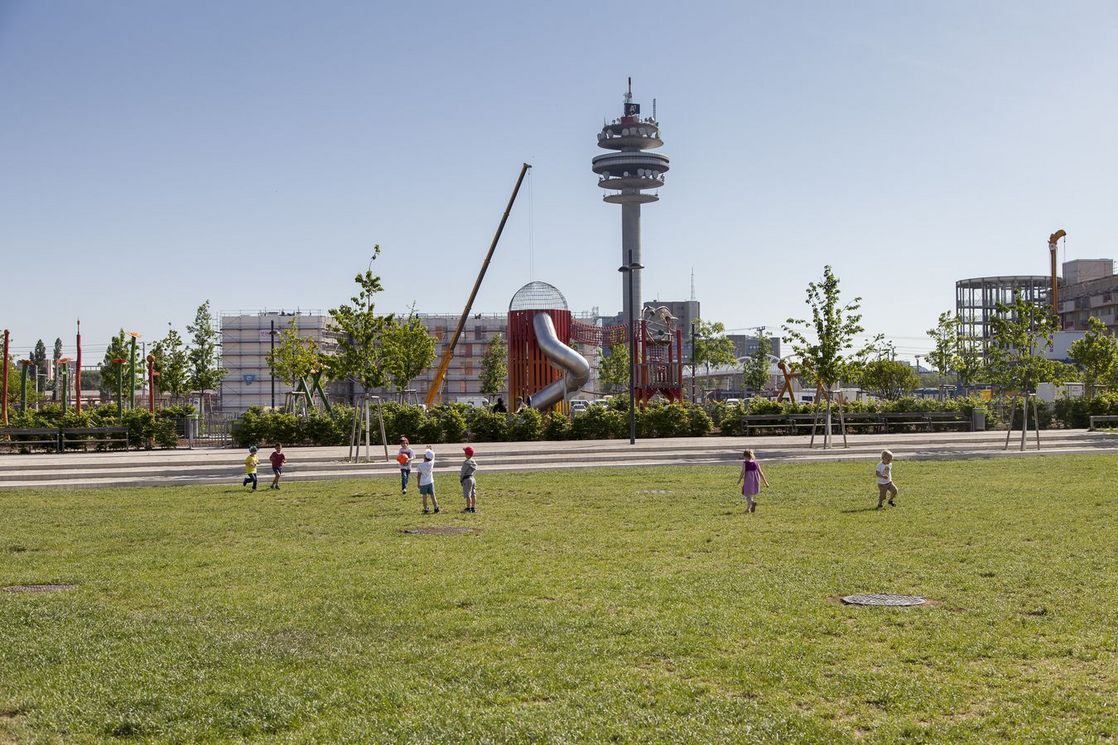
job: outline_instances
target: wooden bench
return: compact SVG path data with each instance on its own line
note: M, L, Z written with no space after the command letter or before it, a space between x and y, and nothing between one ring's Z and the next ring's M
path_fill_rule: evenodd
M929 425L929 429L936 427L962 427L964 431L969 431L973 429L973 424L971 418L963 414L956 412L929 412L927 415Z
M99 449L117 446L124 449L128 449L128 428L123 426L104 426L100 427L76 428L65 428L61 430L60 443L62 449L71 448L81 445L82 451L86 450L89 444L94 444Z
M845 422L848 432L856 429L864 431L877 431L881 426L881 419L878 413L859 412L857 413L844 414L843 419ZM837 419L837 415L832 417Z
M930 431L931 427L930 422L926 414L915 412L886 412L879 415L881 422L883 432L888 432L890 427L910 427L924 428Z
M784 430L790 428L789 416L781 414L773 415L746 415L740 419L744 425L744 434L748 436L751 429L770 429Z
M0 428L0 447L4 447L26 451L37 447L53 452L58 452L60 447L59 436L59 430L54 428Z
M1095 430L1098 424L1114 424L1118 423L1118 415L1093 415L1089 417L1089 430Z

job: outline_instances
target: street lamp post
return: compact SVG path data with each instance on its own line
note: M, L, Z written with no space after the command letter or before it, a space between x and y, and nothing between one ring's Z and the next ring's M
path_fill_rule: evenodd
M632 248L628 252L628 263L617 270L626 274L628 292L626 313L629 323L630 353L629 388L629 421L630 445L635 444L636 436L635 401L635 383L637 364L637 331L639 327L635 310L634 273L645 267L634 261Z
M111 360L117 367L117 378L118 376L117 395L118 422L123 423L123 364L127 361L124 357L117 356Z

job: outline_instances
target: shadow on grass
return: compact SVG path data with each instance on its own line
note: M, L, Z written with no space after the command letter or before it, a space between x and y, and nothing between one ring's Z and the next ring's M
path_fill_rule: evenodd
M862 508L843 510L840 511L841 514L854 514L868 512L874 512L878 511L878 507L866 507Z

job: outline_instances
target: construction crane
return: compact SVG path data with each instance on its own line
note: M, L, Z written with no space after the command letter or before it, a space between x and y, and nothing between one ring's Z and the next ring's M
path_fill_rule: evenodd
M455 330L448 343L435 376L429 387L425 403L427 407L431 407L434 403L444 380L457 343L472 309L473 303L479 290L515 201L524 179L531 166L527 163L523 163L513 191L498 226L466 304Z
M1066 232L1062 229L1060 229L1049 236L1048 247L1050 252L1051 272L1051 281L1050 296L1052 312L1056 319L1058 325L1059 313L1059 293L1057 269L1057 243L1062 238L1066 238Z

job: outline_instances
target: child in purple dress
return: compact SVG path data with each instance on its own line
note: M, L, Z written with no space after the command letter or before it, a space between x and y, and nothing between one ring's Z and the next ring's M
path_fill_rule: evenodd
M752 450L744 450L742 468L738 481L742 485L742 493L747 502L748 512L755 512L756 504L755 495L759 494L762 482L766 488L769 484Z

